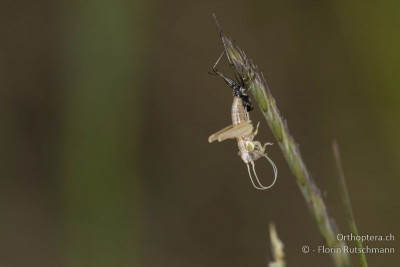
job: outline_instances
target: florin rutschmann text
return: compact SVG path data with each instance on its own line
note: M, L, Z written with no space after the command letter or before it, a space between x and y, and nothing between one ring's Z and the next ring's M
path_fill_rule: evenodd
M316 252L324 254L346 253L351 254L356 254L360 253L369 254L394 254L395 252L395 248L391 247L392 248L386 248L371 247L367 246L362 248L346 246L340 247L334 247L318 246L318 250Z

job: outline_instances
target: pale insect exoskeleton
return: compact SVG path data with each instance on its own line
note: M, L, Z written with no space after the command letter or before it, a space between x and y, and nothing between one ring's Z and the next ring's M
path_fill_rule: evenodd
M225 81L233 90L233 102L231 110L232 124L211 135L208 140L211 143L217 140L220 142L229 139L236 139L239 149L239 155L244 162L246 163L251 182L256 189L263 190L271 188L275 184L278 173L277 168L273 161L268 157L265 151L267 145L272 145L272 143L266 143L263 145L258 141L253 140L258 132L259 122L255 130L251 121L248 113L252 108L250 100L247 94L247 90L245 88L215 69L217 65L224 53L223 52L213 67L213 72L209 73L222 77ZM255 170L255 161L263 156L268 160L272 167L274 172L274 181L268 186L263 186L260 181ZM251 164L255 179L254 182L249 163Z

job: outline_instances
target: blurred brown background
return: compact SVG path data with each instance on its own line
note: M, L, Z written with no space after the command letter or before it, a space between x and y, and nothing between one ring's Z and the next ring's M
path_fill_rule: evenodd
M301 247L322 245L323 241L277 145L267 148L279 169L278 182L272 190L257 192L252 187L234 141L208 145L207 136L230 123L231 90L218 78L206 75L223 49L212 16L215 12L223 28L262 70L310 169L342 233L349 233L340 197L331 148L334 138L339 142L350 194L360 234L393 234L399 239L400 108L400 66L399 3L395 1L376 2L372 1L156 1L10 1L4 0L0 5L0 267L39 266L265 266L271 259L267 224L273 221L284 244L288 266L333 266L329 255L301 253ZM400 260L397 253L390 255L367 254L370 266L399 266ZM251 114L253 121L261 121L259 141L274 141L265 121L257 109ZM264 181L272 178L272 171L266 163L257 165ZM370 246L398 248L397 242L366 243ZM352 255L353 266L358 266L358 256Z

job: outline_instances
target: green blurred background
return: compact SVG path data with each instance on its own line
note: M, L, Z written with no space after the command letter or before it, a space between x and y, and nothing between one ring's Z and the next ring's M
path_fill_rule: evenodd
M18 1L2 0L0 7L0 267L39 266L266 266L271 259L267 224L273 220L284 245L288 266L333 266L329 255L301 253L302 245L317 246L324 243L277 145L267 148L279 169L278 181L273 189L263 192L253 190L245 166L237 155L236 142L230 141L208 145L207 136L230 123L231 92L220 79L206 75L223 49L212 16L215 12L223 28L258 66L265 76L310 169L342 233L349 233L338 189L338 181L331 150L332 141L337 140L341 146L342 158L359 231L363 234L394 234L397 239L400 235L399 191L400 181L400 78L398 72L400 65L400 4L396 1L156 1L49 1ZM400 266L398 253L390 255L367 254L370 266ZM262 121L258 140L264 142L274 140L259 110L251 113L253 121ZM264 181L272 178L272 171L266 163L257 165ZM366 245L398 248L397 242L373 242ZM358 267L357 256L352 255L352 262ZM229 71L225 60L222 70Z

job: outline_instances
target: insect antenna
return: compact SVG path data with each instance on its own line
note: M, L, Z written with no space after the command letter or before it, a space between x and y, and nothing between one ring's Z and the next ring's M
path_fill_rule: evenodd
M253 187L259 190L263 190L262 186L261 185L259 186L254 183L251 173L249 164L246 164L247 166L248 171L250 179L253 185Z
M260 181L255 170L255 165L253 161L251 161L252 169L256 180L258 184L259 185L256 185L251 174L251 172L249 164L247 164L247 167L250 179L254 187L259 190L265 190L270 188L276 183L278 172L277 168L273 161L266 155L264 155L267 160L268 160L272 167L274 172L274 179L272 183L268 186L263 186Z

